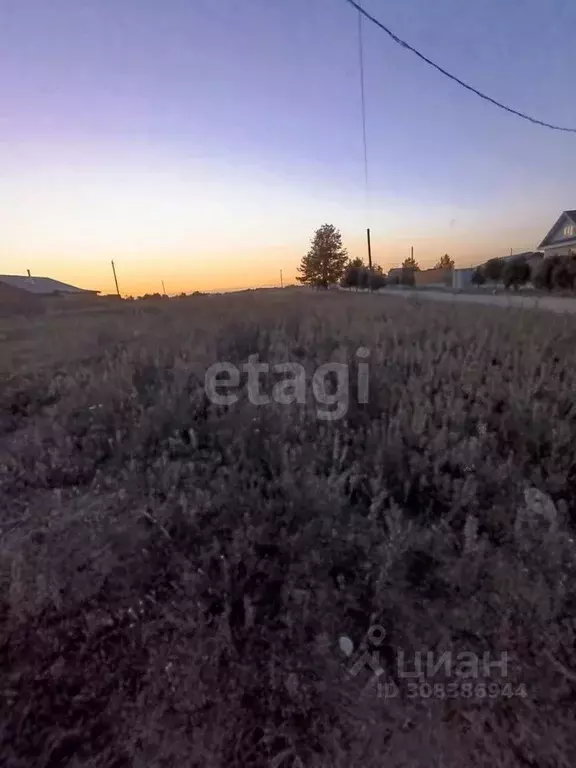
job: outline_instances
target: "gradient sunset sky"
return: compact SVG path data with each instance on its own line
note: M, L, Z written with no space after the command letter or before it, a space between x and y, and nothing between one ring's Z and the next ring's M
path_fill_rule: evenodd
M413 244L420 266L430 266L447 251L462 267L488 257L536 247L563 209L576 209L576 135L558 133L526 123L491 106L447 80L368 23L364 23L370 202L366 205L361 134L357 12L342 0L0 0L0 273L45 275L104 292L114 291L110 260L115 260L123 294L159 291L163 279L168 292L278 285L280 269L289 283L315 229L326 221L339 227L351 255L364 255L364 230L372 228L374 259L386 269L401 262ZM549 122L576 127L576 4L571 0L477 0L364 0L363 6L431 59L495 98Z

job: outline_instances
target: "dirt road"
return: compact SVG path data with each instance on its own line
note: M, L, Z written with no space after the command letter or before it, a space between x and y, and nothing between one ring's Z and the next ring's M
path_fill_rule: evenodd
M576 298L571 298L548 296L522 296L495 294L488 293L484 294L454 293L434 290L423 290L417 291L398 289L381 289L380 293L398 296L410 297L425 300L433 300L453 302L462 302L484 304L502 307L519 307L546 310L561 314L568 313L576 313Z

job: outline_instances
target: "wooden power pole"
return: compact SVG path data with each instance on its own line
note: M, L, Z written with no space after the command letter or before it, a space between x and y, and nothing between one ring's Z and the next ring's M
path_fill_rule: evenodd
M120 297L120 293L116 273L114 262L112 259L111 263L117 292L118 297Z
M370 270L372 270L372 260L371 243L371 239L370 228L367 228L367 238L368 260L368 265Z

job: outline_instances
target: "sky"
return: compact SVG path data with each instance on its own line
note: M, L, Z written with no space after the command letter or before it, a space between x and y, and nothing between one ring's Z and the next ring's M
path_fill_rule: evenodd
M374 261L386 269L399 264L413 247L421 267L430 267L446 251L461 266L537 246L563 210L576 208L576 135L550 131L498 110L440 75L366 21L363 25L369 175L366 189L363 160L357 11L341 0L0 0L0 273L45 275L106 293L115 291L110 261L114 259L123 295L160 291L163 280L168 293L274 285L291 283L315 229L327 221L339 228L351 256L365 256L365 227L371 227ZM572 0L475 0L362 0L365 8L431 59L494 98L551 123L576 127L576 101L574 94L576 7Z

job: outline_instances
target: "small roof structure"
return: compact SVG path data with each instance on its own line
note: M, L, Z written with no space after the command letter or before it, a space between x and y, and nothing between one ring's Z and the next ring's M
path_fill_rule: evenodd
M79 294L89 294L96 295L101 291L82 289L51 278L41 277L35 277L12 275L0 275L0 282L35 295Z

